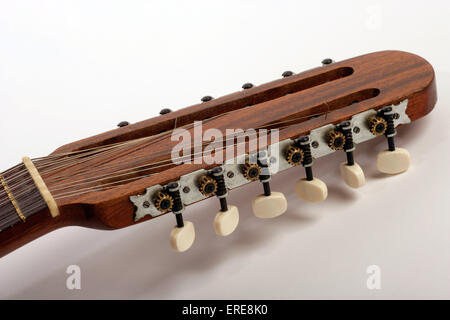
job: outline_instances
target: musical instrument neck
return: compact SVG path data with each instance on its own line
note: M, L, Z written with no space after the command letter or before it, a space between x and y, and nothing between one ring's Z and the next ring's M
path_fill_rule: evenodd
M384 134L388 137L389 151L395 151L393 137L397 126L407 124L424 116L432 110L437 100L436 87L433 68L426 60L413 54L399 51L382 51L326 65L300 73L283 74L283 78L258 86L244 85L243 90L220 98L204 97L202 103L172 112L163 112L160 116L113 130L60 147L49 156L35 159L24 158L24 162L2 173L0 192L0 255L50 231L69 225L80 225L98 228L121 228L148 220L169 212L160 206L160 202L178 200L178 209L204 199L211 194L202 189L208 183L218 189L222 210L226 211L226 189L232 189L254 180L239 166L226 167L228 162L255 154L272 146L279 146L273 158L282 168L288 169L301 163L292 158L294 154L302 157L309 187L319 191L318 199L326 198L326 186L312 175L312 161L345 147L349 166L341 168L347 184L354 186L364 184L362 170L354 163L353 154L354 145ZM211 141L201 141L207 131L220 134L224 138L221 148L214 149L214 156L221 155L221 166L233 174L229 176L212 170L218 163L209 163L202 158ZM398 149L396 155L403 161L387 161L394 153L382 154L379 166L386 172L396 173L409 164L409 155ZM238 131L255 130L259 140L261 132L268 132L269 138L256 147L244 140L244 150L239 151ZM260 216L270 216L262 204L271 194L268 182L270 175L262 175L265 198L258 199ZM173 150L180 145L178 138L185 138L190 146L181 148L181 155L173 158ZM275 193L271 199L283 206L284 198ZM232 157L228 155L229 149L223 146L231 140ZM305 184L299 183L298 194L304 194ZM256 170L269 165L258 162ZM154 192L162 192L155 201ZM201 157L200 162L194 161L198 153ZM378 132L376 120L383 130ZM237 213L230 207L231 216ZM178 214L177 223L183 225ZM198 186L201 178L205 185ZM342 143L333 145L330 140Z

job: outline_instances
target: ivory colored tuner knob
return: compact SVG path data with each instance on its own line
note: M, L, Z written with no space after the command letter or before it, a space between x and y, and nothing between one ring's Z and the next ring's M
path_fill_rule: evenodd
M189 249L192 245L195 239L195 231L193 223L189 221L184 221L184 226L180 228L176 226L172 230L170 236L170 243L173 250L179 252L183 252Z
M340 168L341 175L343 179L347 185L353 188L358 188L364 185L365 183L365 176L363 171L360 166L356 163L352 165L348 165L344 162L345 163L341 163Z
M405 149L401 148L397 148L393 151L386 150L381 152L377 156L377 167L379 171L384 173L391 174L396 174L401 173L409 169L410 163L410 156L409 152Z
M252 202L252 206L253 212L256 217L264 219L273 218L279 216L284 213L287 209L287 201L283 193L279 192L272 192L269 196L263 194L256 197Z
M214 229L217 235L226 236L232 233L236 228L239 222L239 212L237 206L228 205L228 211L219 211L215 217L214 222Z
M304 178L297 181L295 185L295 191L298 196L302 199L306 201L313 202L321 202L327 198L328 192L326 184L321 180L317 178L314 178L310 181Z

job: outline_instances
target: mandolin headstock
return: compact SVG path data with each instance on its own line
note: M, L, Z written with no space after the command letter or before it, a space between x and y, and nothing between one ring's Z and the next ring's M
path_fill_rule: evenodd
M239 221L238 208L227 203L227 193L250 182L261 183L262 193L253 200L252 207L255 215L260 218L273 218L284 213L287 207L285 196L270 189L270 177L281 171L292 170L293 175L304 177L293 183L296 194L305 201L320 202L327 198L327 185L312 172L314 161L334 152L342 152L345 161L339 167L345 184L353 188L363 187L365 181L364 172L355 159L353 151L358 144L382 136L386 138L386 150L380 150L376 163L379 170L387 174L397 174L408 170L410 159L407 150L394 145L397 127L409 124L430 112L437 100L433 67L425 60L413 54L397 51L382 51L338 62L325 59L322 66L300 73L284 72L281 79L261 85L244 84L243 90L220 98L204 97L199 104L176 111L162 110L160 116L134 124L122 123L117 129L61 147L49 156L32 160L59 212L50 217L48 208L38 211L36 223L46 226L47 230L69 224L91 225L95 221L99 227L120 228L151 219L170 212L175 213L177 224L170 235L173 249L183 252L191 246L195 237L194 224L183 220L182 212L189 205L210 197L217 197L220 210L213 221L216 234L225 236L233 232Z

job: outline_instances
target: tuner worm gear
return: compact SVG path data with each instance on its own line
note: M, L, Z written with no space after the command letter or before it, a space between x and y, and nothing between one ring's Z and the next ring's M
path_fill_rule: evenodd
M341 132L336 130L332 130L328 132L328 144L331 149L335 150L339 150L343 149L346 140L345 135Z
M174 201L172 197L168 194L164 192L160 191L159 190L154 197L154 202L156 209L164 213L171 211Z
M217 191L217 186L218 188L217 182L213 178L206 175L205 175L201 177L200 182L200 188L199 186L200 191L203 195L208 197L212 195Z
M387 129L387 121L383 118L379 116L373 116L369 118L369 128L372 134L376 136L379 136L384 135Z
M260 175L261 171L261 170L260 166L256 163L252 163L246 162L243 167L243 173L244 177L250 181L254 181L258 179Z
M289 164L293 166L299 165L302 161L303 162L304 157L304 153L302 149L298 147L292 146L290 146L287 151L286 154L286 159Z

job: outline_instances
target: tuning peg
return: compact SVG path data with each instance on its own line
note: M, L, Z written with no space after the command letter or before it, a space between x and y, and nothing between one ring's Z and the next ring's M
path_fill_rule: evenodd
M264 219L277 217L283 214L287 209L287 201L283 193L279 192L272 192L269 194L263 194L256 197L252 202L252 208L253 212L256 217Z
M181 188L177 182L172 182L168 184L167 189L168 193L158 193L155 202L156 207L160 210L168 211L172 210L175 215L177 224L172 230L170 236L170 243L173 250L179 252L183 252L189 249L192 245L195 239L195 231L193 223L189 221L183 221L182 213L184 210L184 206L181 200L179 189Z
M356 162L351 165L348 165L350 164L344 162L340 164L340 170L341 176L346 184L351 187L353 188L357 188L362 187L365 183L365 176L363 171L361 167Z
M237 206L228 205L226 211L219 211L216 215L214 221L214 229L217 235L226 236L232 233L236 228L239 222L239 212Z
M228 206L226 198L228 194L224 179L224 172L223 167L219 166L212 169L211 171L212 179L206 179L203 181L208 181L208 183L201 185L201 189L203 189L211 194L215 194L219 198L220 204L220 211L216 215L214 221L214 229L217 235L226 236L232 233L236 228L239 222L239 212L237 206Z
M292 157L292 156L288 149L287 161L296 165L301 163L305 169L306 177L297 181L295 185L295 191L298 196L302 199L306 201L313 202L320 202L326 199L328 194L327 186L322 180L313 177L312 167L313 161L311 153L311 147L309 141L309 137L305 136L298 139L299 147L293 146L290 148L297 148L301 150L301 157L299 156ZM299 152L294 154L300 154Z
M334 129L328 133L328 137L329 147L335 150L339 150L343 149L346 153L347 161L346 163L341 163L340 168L341 175L346 184L353 188L359 188L365 184L365 176L363 171L359 165L354 161L354 154L355 146L353 142L353 139L351 123L350 121L345 121L338 125L336 130Z
M189 249L192 245L195 239L195 231L193 223L189 221L184 221L181 226L175 226L172 230L170 236L170 243L173 250L177 252L183 252Z
M257 196L252 202L252 207L254 215L259 218L272 218L282 215L287 209L287 202L285 196L280 192L271 192L269 180L270 182L271 176L269 170L269 162L266 151L262 151L258 153L258 158L257 163L249 164L251 163L246 163L244 170L244 175L250 180L254 180L259 179L263 185L264 194Z
M388 150L380 152L377 156L377 167L379 171L384 173L391 174L396 174L401 173L407 171L410 165L410 154L406 149L402 148L397 148L392 151Z
M391 106L381 109L380 112L375 116L369 117L369 124L372 134L378 136L383 134L386 136L388 144L388 149L380 152L377 156L377 167L380 172L391 174L398 174L407 171L410 165L410 153L405 149L395 147L394 138L396 134L396 130L394 124L394 120L395 112Z

